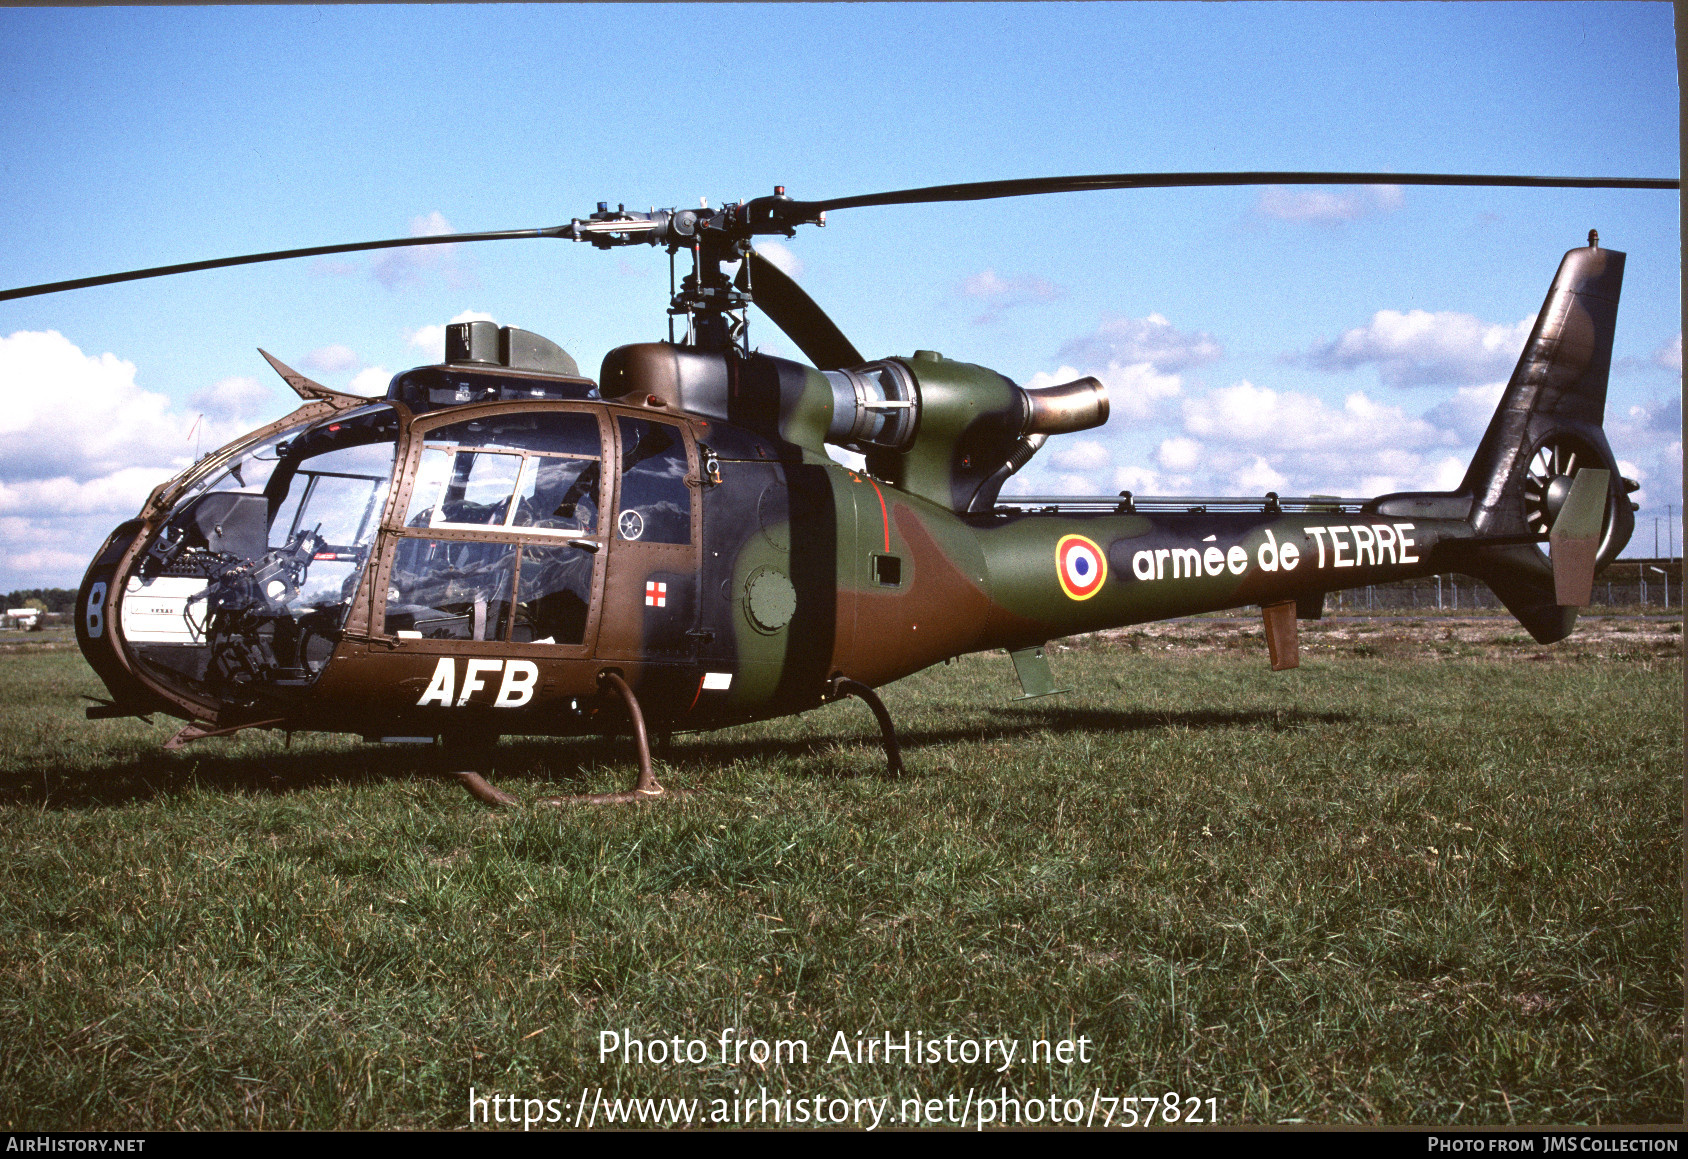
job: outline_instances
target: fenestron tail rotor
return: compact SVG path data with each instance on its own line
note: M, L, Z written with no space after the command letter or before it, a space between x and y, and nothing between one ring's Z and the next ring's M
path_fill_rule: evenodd
M1543 534L1549 532L1569 491L1578 464L1593 462L1590 450L1579 440L1569 436L1557 435L1542 444L1532 456L1523 488L1526 521L1531 530Z

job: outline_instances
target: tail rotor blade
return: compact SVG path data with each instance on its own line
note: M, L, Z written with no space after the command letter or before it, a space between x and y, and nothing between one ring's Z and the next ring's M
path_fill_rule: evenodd
M735 282L741 290L750 290L756 305L792 340L816 368L826 370L857 366L867 361L825 313L795 281L756 251L750 250Z

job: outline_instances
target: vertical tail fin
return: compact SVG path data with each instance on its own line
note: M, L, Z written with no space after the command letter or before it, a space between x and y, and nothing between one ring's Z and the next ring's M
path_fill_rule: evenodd
M1459 493L1471 497L1470 523L1480 537L1547 535L1560 515L1577 473L1586 467L1609 472L1597 558L1601 565L1616 557L1628 541L1634 526L1633 509L1602 427L1625 254L1599 248L1597 235L1591 231L1589 246L1569 251L1564 257L1500 403L1468 469ZM1576 609L1557 603L1552 566L1534 544L1506 546L1475 547L1459 567L1484 580L1539 642L1553 642L1570 633Z

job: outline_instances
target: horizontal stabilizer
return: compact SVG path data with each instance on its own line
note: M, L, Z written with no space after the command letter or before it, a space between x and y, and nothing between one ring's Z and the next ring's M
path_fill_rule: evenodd
M1597 555L1606 507L1610 475L1605 469L1586 468L1577 472L1550 531L1550 544L1556 602L1563 607L1585 607L1590 603Z

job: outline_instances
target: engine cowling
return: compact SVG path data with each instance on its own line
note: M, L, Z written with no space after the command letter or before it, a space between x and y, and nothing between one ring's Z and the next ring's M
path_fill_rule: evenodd
M1026 463L1049 435L1095 428L1107 421L1109 405L1104 384L1090 377L1055 386L1027 390L987 367L948 360L933 352L919 350L912 358L892 360L843 373L860 377L864 370L883 378L882 366L894 367L912 381L910 421L896 429L897 441L862 444L871 471L900 487L960 513L989 511L1004 481ZM839 401L835 401L833 430L842 428ZM837 399L836 372L829 372Z
M655 401L679 411L728 421L824 455L826 442L866 455L869 471L899 487L959 513L989 511L1004 481L1026 463L1049 435L1092 429L1106 422L1110 408L1104 385L1093 377L1028 390L989 368L950 360L929 351L828 372L762 354L705 353L666 343L643 343L618 348L606 356L599 384L603 398Z

